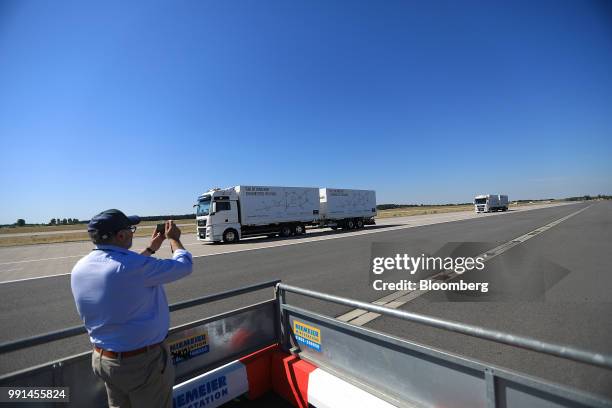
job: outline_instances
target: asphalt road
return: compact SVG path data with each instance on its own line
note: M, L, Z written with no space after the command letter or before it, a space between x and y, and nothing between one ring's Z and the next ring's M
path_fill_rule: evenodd
M300 244L314 240L343 238L347 235L357 235L375 232L383 227L387 229L392 228L406 228L469 219L504 216L511 214L543 208L571 205L566 203L558 204L541 204L511 208L508 213L476 214L472 211L456 212L437 214L406 217L385 218L377 220L377 226L368 226L365 231L354 232L334 231L330 229L309 229L306 236L294 237L287 239L250 238L233 245L222 245L204 244L196 239L194 234L184 234L182 241L184 245L196 257L264 248L294 244ZM76 261L93 249L90 241L78 241L56 244L44 244L4 247L0 247L0 283L26 279L65 274L69 274ZM144 237L135 237L132 249L139 251L147 247L150 238ZM162 251L157 254L162 257L168 254L168 249L162 246Z
M372 290L369 282L370 254L373 242L391 242L434 252L447 242L479 242L466 250L477 252L484 247L492 248L587 206L578 204L487 216L469 217L462 220L421 226L399 225L363 231L359 234L333 234L320 231L317 237L286 241L258 240L240 245L253 245L252 250L207 255L195 258L193 275L166 286L170 303L277 277L290 284L365 301L373 301L386 294ZM428 294L404 305L404 309L518 333L604 352L612 353L612 328L611 311L612 275L608 273L612 255L609 250L612 243L612 202L598 202L581 213L499 256L490 262L506 263L507 269L528 270L535 277L548 268L557 279L547 286L542 298L527 301L449 302L435 294ZM472 357L593 392L612 396L612 376L610 372L503 346L379 317L366 325L404 338ZM0 342L79 324L69 287L69 275L0 284ZM87 350L90 346L84 336L1 356L0 374ZM271 297L272 290L175 313L172 317L173 326ZM288 297L291 303L334 317L346 312L348 308L296 297ZM209 246L217 250L226 246ZM68 258L72 264L78 259Z
M583 212L495 258L483 273L502 272L519 276L524 293L532 289L540 277L547 275L557 277L543 293L544 297L532 297L527 293L528 299L519 301L503 298L499 301L481 302L448 301L440 292L431 292L404 305L400 309L532 337L541 340L612 354L612 275L609 268L612 263L612 202L602 202L594 205ZM612 397L612 371L596 368L590 366L453 333L447 332L389 318L381 318L365 325L370 328L470 357L560 383ZM521 298L521 293L514 292L512 298Z

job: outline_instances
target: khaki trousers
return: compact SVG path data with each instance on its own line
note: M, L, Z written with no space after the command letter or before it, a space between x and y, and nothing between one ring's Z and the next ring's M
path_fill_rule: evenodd
M162 344L138 355L124 358L112 358L105 356L94 350L92 354L92 367L95 375L103 380L106 387L109 408L128 408L155 407L172 408L172 388L174 384L174 368L167 344L163 342Z

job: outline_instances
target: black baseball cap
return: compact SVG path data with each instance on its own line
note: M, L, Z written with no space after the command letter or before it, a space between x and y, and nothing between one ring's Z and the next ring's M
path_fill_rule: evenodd
M137 216L127 216L119 210L115 209L109 209L98 214L91 219L88 224L88 231L91 232L97 231L101 233L113 233L140 223L140 218Z

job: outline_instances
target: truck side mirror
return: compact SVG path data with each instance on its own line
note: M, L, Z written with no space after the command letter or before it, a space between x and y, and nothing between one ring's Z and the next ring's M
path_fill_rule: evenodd
M211 210L209 215L214 215L216 213L217 207L217 203L215 202L214 201L211 205Z

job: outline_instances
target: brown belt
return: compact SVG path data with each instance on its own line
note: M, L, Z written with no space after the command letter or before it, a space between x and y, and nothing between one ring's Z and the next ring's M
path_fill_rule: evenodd
M138 349L122 352L117 352L106 350L94 345L94 350L98 352L103 356L116 359L121 358L129 357L141 354L146 352L162 344L161 342L155 344L143 347Z

